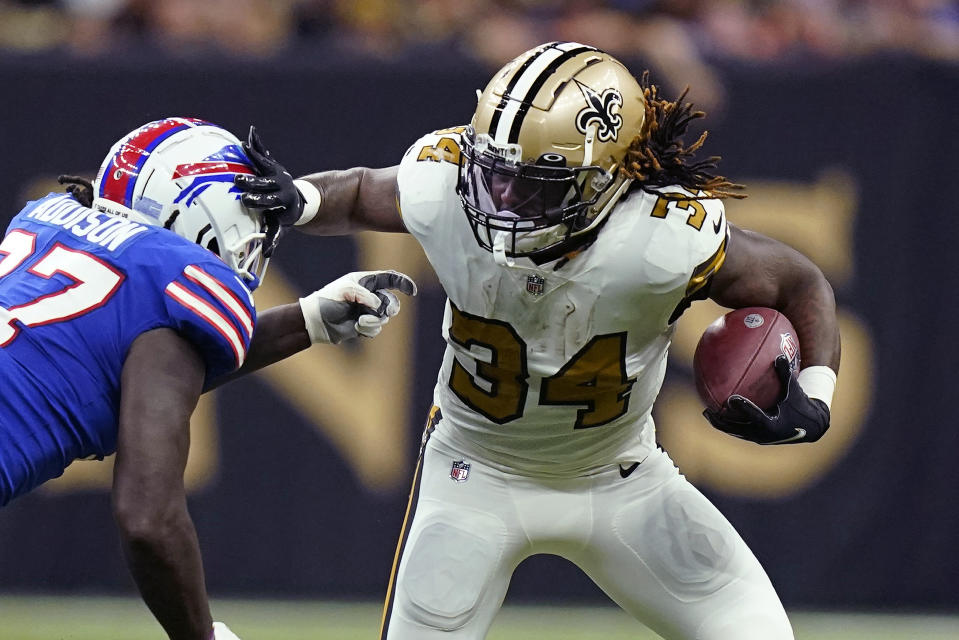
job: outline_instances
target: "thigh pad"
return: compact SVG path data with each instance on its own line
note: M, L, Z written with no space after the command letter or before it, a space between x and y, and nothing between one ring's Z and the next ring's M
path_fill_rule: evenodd
M408 615L427 627L449 630L460 628L468 622L475 613L495 572L501 570L502 544L506 531L502 522L489 514L459 512L463 517L461 522L436 521L426 524L412 542L412 547L407 549L397 584L397 595Z
M744 544L725 519L704 497L691 487L663 487L658 497L643 504L625 506L617 515L614 522L616 534L649 568L669 592L682 600L695 600L706 597L736 578L729 571Z

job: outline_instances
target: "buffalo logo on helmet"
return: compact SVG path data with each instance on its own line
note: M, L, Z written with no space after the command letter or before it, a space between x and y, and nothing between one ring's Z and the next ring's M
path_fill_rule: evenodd
M214 182L225 182L230 184L229 193L235 194L235 199L239 200L241 192L237 187L233 186L233 178L235 174L253 174L249 161L241 149L236 145L227 145L217 152L206 157L203 161L177 165L172 176L175 179L192 176L189 184L182 189L180 194L173 202L178 203L186 197L186 206L190 206L194 200Z
M619 90L610 87L599 94L591 88L578 81L574 80L585 98L587 106L577 114L575 123L577 130L586 135L588 128L594 124L598 125L596 134L599 140L605 142L618 139L618 130L623 126L623 117L617 112L624 103L623 97Z
M450 478L456 482L465 482L468 478L470 470L471 464L461 460L457 461L453 461L450 473Z

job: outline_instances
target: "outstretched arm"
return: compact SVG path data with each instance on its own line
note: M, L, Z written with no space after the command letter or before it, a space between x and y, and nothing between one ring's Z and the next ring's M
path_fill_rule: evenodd
M296 183L306 182L314 186L319 197L317 214L309 221L297 227L300 231L318 235L342 235L364 230L395 232L406 232L398 211L398 194L396 186L398 166L379 169L360 168L311 174L300 179Z
M242 366L230 374L217 378L207 390L217 387L231 380L279 361L308 348L312 343L305 327L304 317L298 303L290 303L268 309L258 314L255 328L247 355Z
M363 230L406 232L398 210L397 166L379 169L360 167L339 171L330 171L312 174L297 180L269 153L252 127L244 149L257 169L258 175L237 175L235 185L243 191L242 200L245 206L263 211L267 218L285 226L295 225L305 232L320 235L343 235Z
M187 510L183 476L189 448L189 422L203 388L206 366L196 349L176 332L162 327L140 335L131 346L122 371L118 443L113 488L113 508L130 570L145 601L172 640L209 640L213 626L207 598L197 535ZM243 367L233 374L219 378L212 387L282 359L318 342L334 343L360 335L374 337L401 306L393 291L415 295L415 282L395 270L349 273L298 302L276 307L261 314ZM231 638L229 630L219 625L216 638Z
M259 314L246 359L238 370L218 378L209 385L206 391L232 380L284 359L317 343L334 344L361 336L371 338L377 336L390 318L398 314L401 304L393 290L409 295L416 295L416 285L407 275L391 270L348 273L295 303L274 307Z
M199 545L195 529L188 512L183 477L189 446L189 421L202 389L205 371L204 362L191 344L170 329L156 329L143 334L135 340L128 354L122 371L119 431L113 486L113 509L129 568L144 600L172 640L209 640L213 623L209 608Z

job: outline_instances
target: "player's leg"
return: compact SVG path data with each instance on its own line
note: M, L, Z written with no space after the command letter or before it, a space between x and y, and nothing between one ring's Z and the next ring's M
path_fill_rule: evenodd
M429 640L436 637L451 640L483 640L504 599L512 572L528 550L527 542L509 523L509 499L504 480L494 471L471 462L468 469L452 466L462 458L442 449L433 439L426 444L420 462L388 595L380 640Z
M594 492L594 537L586 550L573 560L620 606L668 640L793 640L792 630L780 600L761 565L726 518L676 470L667 455L658 449L625 479L614 469L597 477Z

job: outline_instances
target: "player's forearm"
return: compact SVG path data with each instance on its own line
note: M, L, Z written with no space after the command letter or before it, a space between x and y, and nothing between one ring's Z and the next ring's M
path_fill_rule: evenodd
M227 382L282 360L311 346L311 339L306 329L303 315L299 303L290 303L268 309L258 315L255 329L244 364L234 372L216 379L206 390L215 388Z
M840 361L840 346L838 322L833 291L821 270L804 255L782 243L757 233L739 229L730 225L731 232L729 248L726 260L713 279L710 297L720 305L730 308L761 306L777 309L789 319L797 331L801 350L802 366L825 365L838 372Z
M397 168L373 169L358 167L345 170L330 171L308 175L297 180L309 182L320 196L318 202L315 194L307 194L307 209L312 205L318 207L315 214L307 223L296 225L297 230L319 235L344 235L363 230L394 232L405 232L397 210L396 177Z
M205 587L201 557L196 532L183 504L176 513L158 521L149 517L139 517L126 522L119 519L122 543L129 569L144 600L171 640L208 640L213 626Z
M770 260L766 267L771 275L774 294L767 306L777 309L788 318L797 332L801 353L801 367L827 366L837 373L840 365L840 336L833 290L821 270L805 256L791 249L787 249L780 253L777 260Z
M792 264L778 281L773 293L767 297L752 297L735 304L720 303L734 308L746 306L764 306L776 309L788 318L796 330L801 352L801 366L805 368L810 366L825 365L837 373L840 365L840 337L833 290L819 269L805 259Z
M834 296L831 286L817 269L815 273L808 274L805 282L801 282L789 295L784 297L779 309L792 323L797 332L801 351L801 366L805 368L810 366L823 365L827 366L835 372L839 371L841 350L839 329Z

